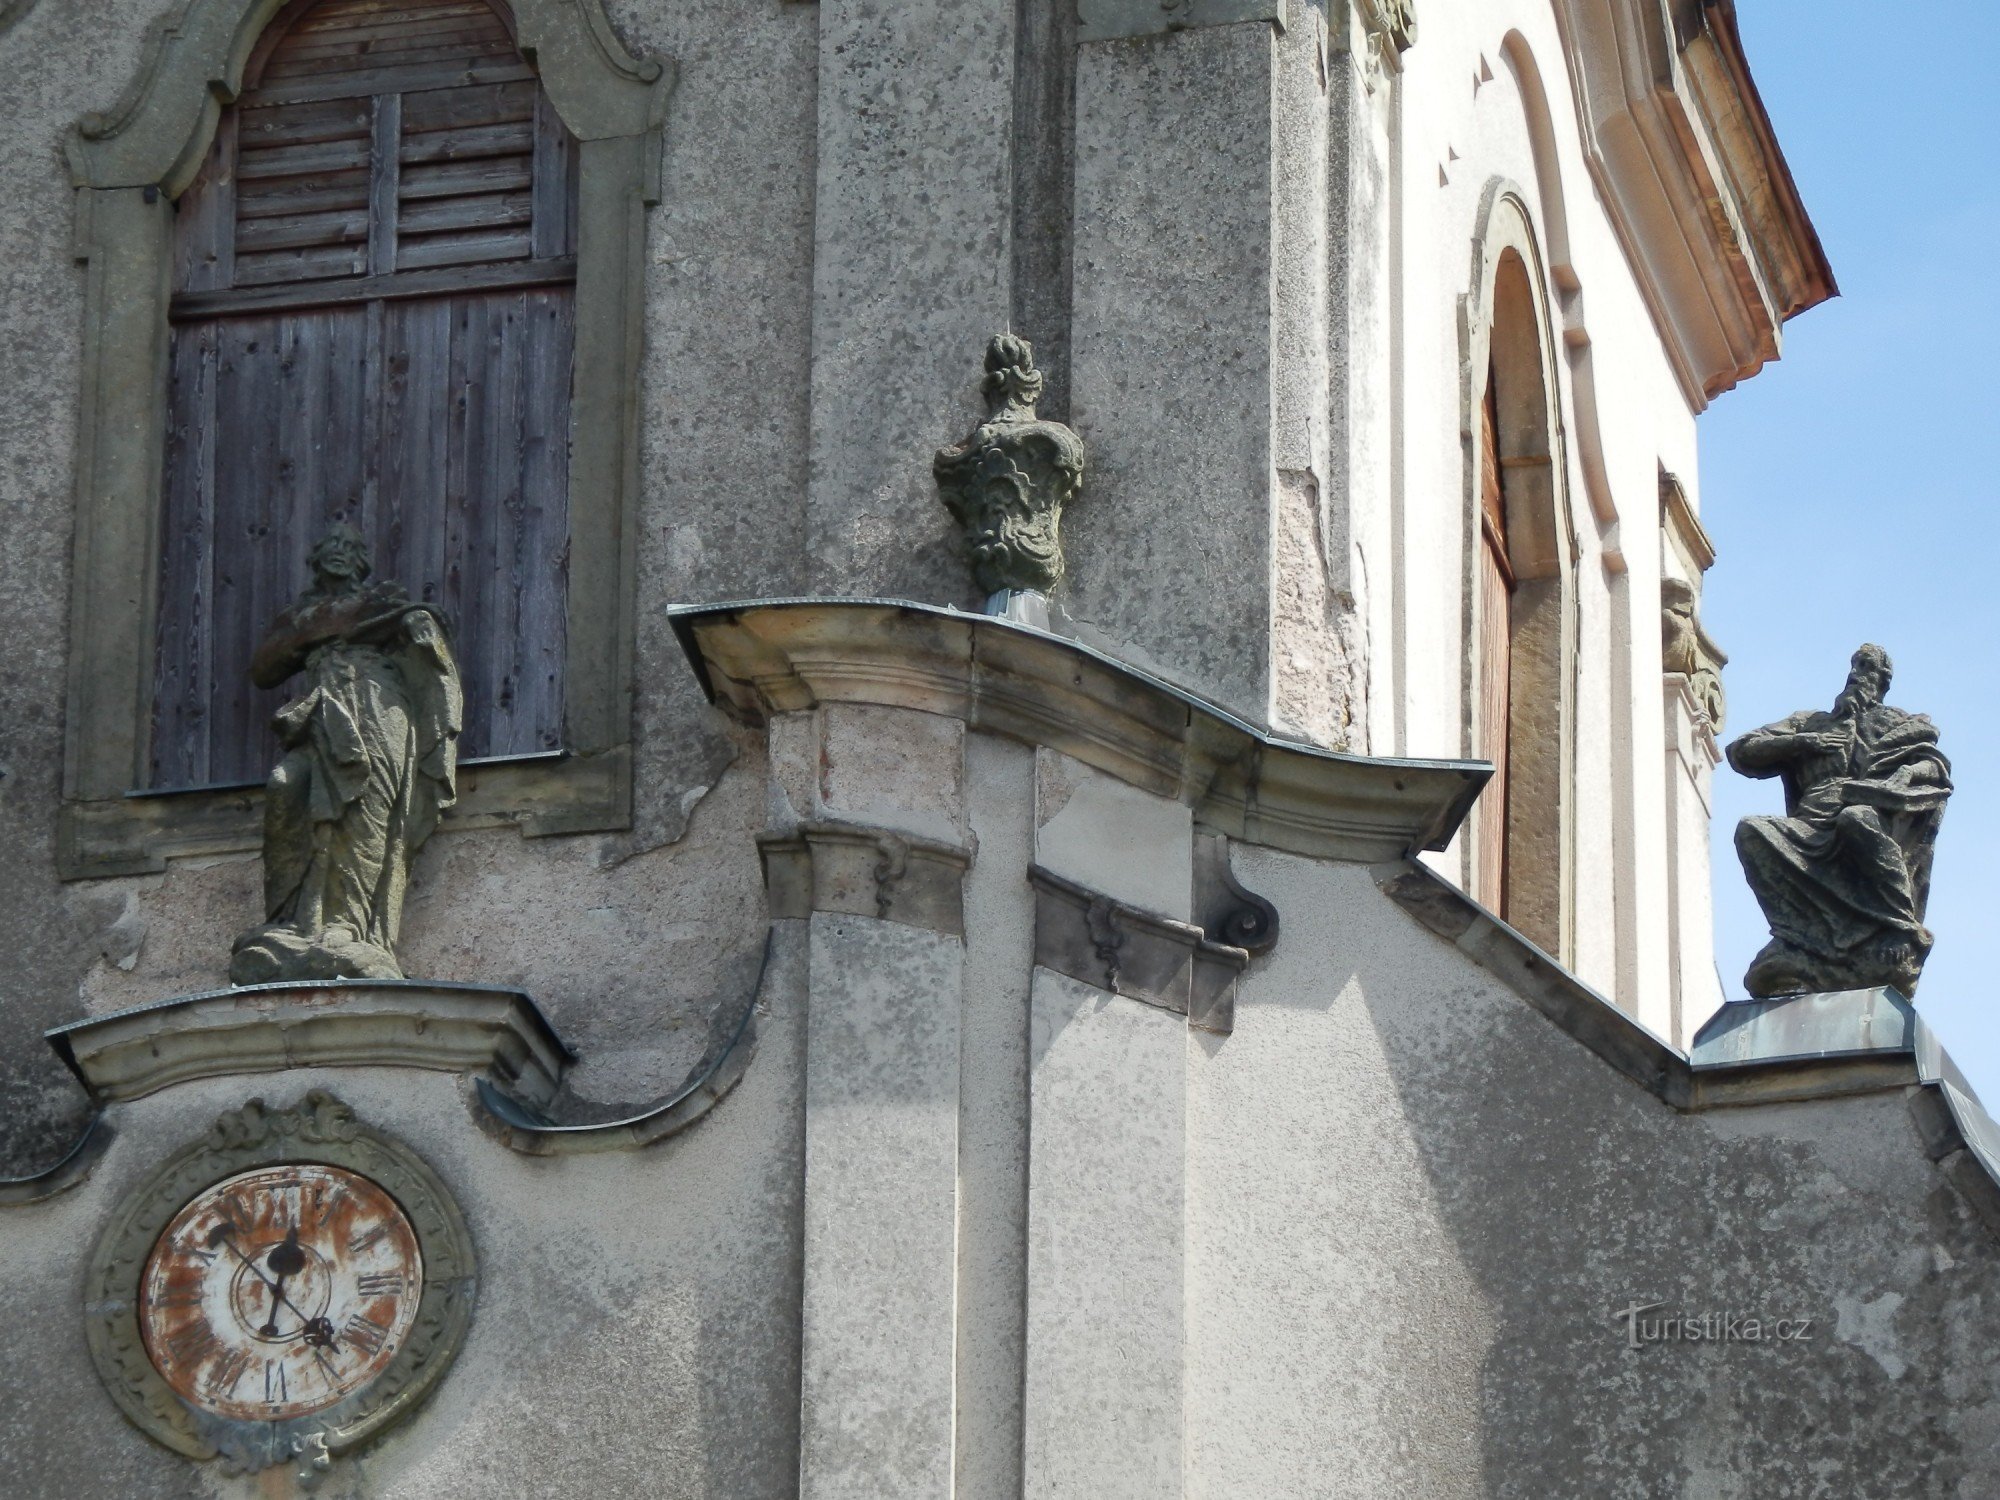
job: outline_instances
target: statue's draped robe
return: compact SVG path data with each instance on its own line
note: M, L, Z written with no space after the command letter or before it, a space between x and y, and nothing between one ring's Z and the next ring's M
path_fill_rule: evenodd
M455 742L463 715L457 672L443 624L431 609L378 589L366 601L380 608L361 630L330 628L304 600L274 623L271 638L302 652L303 690L273 721L286 751L269 782L266 808L265 875L267 925L238 943L243 977L398 977L394 954L410 860L455 797ZM245 951L271 956L263 967Z
M1938 748L1938 734L1928 717L1877 704L1850 718L1822 711L1800 713L1742 737L1728 748L1729 761L1740 773L1754 777L1781 776L1786 794L1786 817L1746 817L1735 839L1748 878L1768 918L1775 939L1832 965L1886 940L1906 942L1920 959L1931 943L1923 924L1935 837L1951 787L1949 763ZM1793 735L1841 734L1845 750L1786 755L1777 742Z

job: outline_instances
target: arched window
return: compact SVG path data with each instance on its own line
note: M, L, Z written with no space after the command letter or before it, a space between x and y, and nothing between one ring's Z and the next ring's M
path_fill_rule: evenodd
M1471 398L1477 402L1476 514L1470 585L1472 656L1471 750L1496 766L1472 818L1469 876L1473 895L1544 949L1567 961L1572 908L1570 842L1573 795L1574 562L1565 513L1546 317L1529 258L1534 252L1525 214L1510 197L1494 216L1484 259L1488 281L1482 298L1486 337Z
M630 824L640 361L643 347L646 208L657 201L671 68L629 55L594 0L178 0L131 89L108 111L80 119L66 146L77 193L77 257L86 268L60 868L65 878L159 871L169 855L256 848L272 695L254 694L242 670L254 641L300 585L309 540L327 521L348 520L371 539L377 571L440 601L454 617L467 690L466 761L450 823L549 834L618 829Z
M252 687L248 659L269 621L300 592L310 542L336 520L355 525L370 542L377 571L442 604L455 625L466 694L465 757L523 755L563 747L568 459L575 299L577 147L513 40L511 14L494 0L297 0L264 32L198 176L176 207L150 785L165 788L260 780L278 753L268 722L284 693Z

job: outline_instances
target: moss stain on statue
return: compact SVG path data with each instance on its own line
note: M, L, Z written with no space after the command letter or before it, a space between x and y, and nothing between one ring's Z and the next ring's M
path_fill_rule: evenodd
M347 978L403 978L395 951L411 861L455 797L456 743L462 724L462 691L445 618L435 606L413 601L400 584L367 581L372 567L358 531L336 524L315 544L309 558L314 580L294 604L279 615L253 657L251 677L264 688L302 675L302 690L272 721L285 752L268 780L263 847L266 920L237 939L229 969L232 984Z

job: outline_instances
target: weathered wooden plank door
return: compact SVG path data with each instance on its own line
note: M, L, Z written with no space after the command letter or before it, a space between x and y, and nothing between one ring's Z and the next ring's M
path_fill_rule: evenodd
M150 784L160 789L262 780L278 751L267 721L286 695L252 688L247 662L267 624L307 583L306 550L329 523L346 520L370 539L377 571L444 607L453 624L467 699L463 757L533 754L562 747L574 290L576 148L514 43L509 15L490 0L300 0L273 20L198 179L179 202Z

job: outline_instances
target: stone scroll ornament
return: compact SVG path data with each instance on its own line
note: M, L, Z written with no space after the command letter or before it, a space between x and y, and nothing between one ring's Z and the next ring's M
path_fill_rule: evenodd
M1744 735L1726 748L1729 763L1745 776L1782 779L1786 816L1745 818L1734 837L1746 876L1774 933L1744 976L1752 997L1888 986L1912 996L1933 940L1924 923L1935 840L1953 784L1931 719L1886 705L1893 666L1881 647L1865 644L1854 654L1848 679L1831 712L1804 711Z
M1684 676L1706 732L1720 731L1726 713L1726 696L1720 672L1729 659L1708 634L1699 617L1699 597L1692 585L1675 577L1661 579L1662 615L1662 661L1665 672Z
M346 978L403 978L394 952L411 861L455 796L456 742L462 723L462 692L445 619L434 606L413 601L398 584L368 582L371 564L359 533L336 524L311 549L312 581L295 604L280 614L252 659L251 676L263 688L300 676L300 692L272 721L285 752L268 780L263 848L266 920L237 939L229 971L232 984Z
M963 531L966 554L978 586L988 595L987 612L1046 622L1046 597L1063 578L1064 562L1060 531L1063 509L1080 493L1084 468L1084 443L1067 425L1038 418L1035 407L1044 386L1029 342L1008 333L994 337L987 347L982 388L992 413L963 443L938 450L933 467L941 498Z

